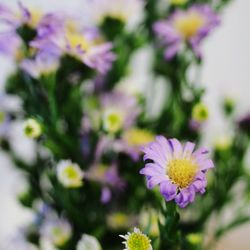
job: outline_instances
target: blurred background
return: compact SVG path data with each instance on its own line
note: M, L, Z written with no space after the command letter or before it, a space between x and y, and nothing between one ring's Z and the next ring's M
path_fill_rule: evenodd
M250 95L250 75L249 71L250 61L250 34L248 25L250 22L249 10L250 6L250 1L242 0L235 0L224 12L221 25L206 42L204 46L204 66L202 72L202 84L207 89L205 101L210 109L211 116L204 130L204 134L206 143L213 143L216 136L230 132L230 130L224 122L221 115L218 106L225 96L235 99L237 104L237 112L238 116L247 112L250 108L249 93ZM12 168L11 162L6 155L0 152L0 198L1 202L0 223L0 249L9 250L4 247L5 243L13 234L18 227L32 218L32 214L20 206L16 200L16 194L26 187L21 174L16 169ZM217 249L237 250L249 250L250 240L248 236L250 232L250 225L247 224L233 231L221 240ZM80 8L84 8L84 0L76 0L72 1L64 0L22 0L24 5L40 8L46 11L53 10L66 10L71 13ZM21 124L14 124L13 127L14 134L12 139L16 152L27 161L32 161L33 144L31 140L23 137L21 131ZM0 57L0 89L3 89L4 80L12 69L12 63L5 58ZM145 72L144 65L140 62L149 55L147 49L139 52L135 64L138 64L136 73L136 77L143 77ZM15 6L17 0L0 0L0 2ZM17 100L10 100L10 105L18 106L19 104Z

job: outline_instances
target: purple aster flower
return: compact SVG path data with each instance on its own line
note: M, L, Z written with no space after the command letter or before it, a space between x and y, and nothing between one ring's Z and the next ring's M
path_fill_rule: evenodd
M63 17L59 15L46 15L42 20L38 28L38 36L35 40L31 42L31 46L32 46L46 53L53 53L60 57L66 54L70 55L81 61L89 67L95 69L102 74L104 74L109 70L112 65L112 62L116 59L115 54L111 51L113 47L111 43L101 41L103 40L97 32L96 29L85 29L80 25L73 20L69 20L67 17Z
M153 28L156 33L162 41L164 46L166 46L165 53L165 58L168 60L172 59L177 53L181 50L184 43L188 43L190 45L197 57L201 57L200 45L203 40L219 23L219 18L217 14L212 10L210 6L206 5L193 5L187 10L182 10L178 9L166 20L156 22Z
M202 147L194 152L195 144L188 141L184 146L176 139L167 139L162 136L158 136L155 141L151 143L143 149L144 153L144 160L147 161L145 167L139 172L147 177L147 185L150 189L158 185L160 186L160 191L166 201L174 200L182 209L194 201L195 195L197 192L203 194L205 190L207 183L205 175L208 169L210 169L214 167L212 160L208 159L207 156L208 150Z

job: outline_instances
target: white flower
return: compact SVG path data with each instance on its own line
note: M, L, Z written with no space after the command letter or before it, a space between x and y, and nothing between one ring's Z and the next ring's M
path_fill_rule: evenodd
M90 2L90 4L87 9L91 9L92 18L95 23L100 25L105 19L105 18L109 17L123 22L128 30L131 30L136 28L143 18L144 12L144 1L142 0L94 0Z
M122 128L124 121L124 115L122 111L118 109L115 108L105 109L103 116L103 126L106 131L110 133L114 133L118 132Z
M70 239L72 234L72 230L71 226L68 221L64 219L54 218L48 218L44 223L42 226L41 231L42 236L46 239L48 240L54 245L58 247L65 245L69 239Z
M82 186L83 182L83 178L84 174L78 164L72 163L72 161L68 160L63 160L59 162L57 166L57 177L61 184L66 187L71 188L77 188Z
M134 228L134 230L131 234L129 231L126 235L121 235L119 236L126 240L122 243L125 245L125 249L123 250L153 250L153 249L151 245L151 240L137 228Z
M42 130L41 126L38 121L32 118L31 118L27 120L26 120L24 124L24 134L28 137L33 138L37 138L41 135L42 131Z
M90 235L84 234L80 240L77 245L77 250L100 250L102 249L100 244L96 238Z

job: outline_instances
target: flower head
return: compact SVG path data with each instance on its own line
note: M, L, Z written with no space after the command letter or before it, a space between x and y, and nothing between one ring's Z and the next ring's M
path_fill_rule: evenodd
M49 240L52 244L58 247L64 246L64 245L70 238L72 234L72 230L71 226L67 220L60 218L54 217L56 218L52 218L48 217L44 222L41 228L41 232L42 236Z
M24 126L24 134L28 137L33 138L37 138L41 136L42 132L42 128L40 124L36 119L30 118L29 119L25 121Z
M208 159L207 156L208 150L202 147L194 152L195 144L188 141L184 146L176 139L167 139L162 136L158 136L155 141L146 146L143 150L145 154L143 160L152 162L147 163L140 173L146 176L148 188L152 188L159 184L160 190L166 201L174 200L181 207L185 207L190 203L194 201L195 195L198 192L204 194L207 183L205 175L207 170L214 167L212 160Z
M134 228L134 230L131 234L129 231L126 235L121 235L119 236L126 240L122 243L125 245L125 249L123 250L152 250L151 241L147 236L148 235L143 234L138 228Z
M120 21L125 24L128 29L134 29L141 21L143 17L144 0L94 0L92 1L91 1L87 9L87 10L91 9L91 14L92 14L91 18L96 23L94 24L100 25L104 22L106 18L109 18L114 19Z
M132 126L140 112L140 110L137 104L136 98L132 96L125 95L119 92L114 92L112 93L103 95L102 98L101 102L102 106L102 118L103 128L109 133L115 133L120 131L120 130L128 128Z
M102 249L100 244L98 240L94 237L90 235L84 234L80 240L77 245L77 250L100 250Z
M198 122L204 122L208 119L209 115L209 111L207 107L204 103L199 103L195 105L192 110L192 116L193 120L194 120Z
M219 23L219 19L215 12L207 5L193 5L187 10L178 10L174 13L166 20L155 22L154 29L156 33L161 39L166 47L165 54L166 59L170 59L176 55L182 48L182 45L186 43L190 45L195 52L196 56L201 57L200 46L202 41Z
M91 68L93 68L103 74L107 72L111 68L112 63L115 59L115 55L111 50L113 46L111 43L105 42L96 29L88 29L82 26L75 21L59 15L45 15L38 27L38 36L35 40L31 42L31 46L36 48L46 54L50 54L57 55L58 58L66 54L71 56L81 61L86 65Z
M82 180L84 175L83 171L81 169L78 164L73 163L69 160L62 160L58 163L57 168L57 177L61 184L66 187L69 188L77 188L82 186L83 184L83 180Z

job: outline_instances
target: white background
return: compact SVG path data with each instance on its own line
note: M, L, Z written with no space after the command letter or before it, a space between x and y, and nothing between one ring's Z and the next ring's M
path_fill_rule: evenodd
M244 0L235 0L227 9L223 14L221 27L217 29L204 46L204 56L205 60L204 67L202 74L202 84L206 85L207 91L205 101L211 109L211 119L205 131L205 136L207 140L211 142L218 135L227 133L227 129L221 121L221 115L218 109L218 105L224 96L230 96L236 99L239 104L237 109L238 115L243 114L250 109L250 103L249 99L250 93L250 30L249 26L250 20L249 10L250 8L250 1ZM4 154L0 153L0 232L0 250L2 250L1 244L9 235L13 233L17 226L32 218L29 211L24 210L18 206L15 196L22 186L21 175L11 168L11 164ZM226 236L219 245L217 249L238 250L249 250L250 240L249 236L250 230L250 226L246 225L238 229ZM82 1L76 0L25 0L21 1L26 5L40 7L46 10L61 9L66 9L72 11L79 10ZM24 146L22 137L14 143L21 154L28 154L31 158L33 153L29 150L32 142L26 141ZM2 87L3 80L10 70L10 63L2 59L0 61L0 82ZM18 1L10 0L0 0L1 4L3 2L13 5Z

